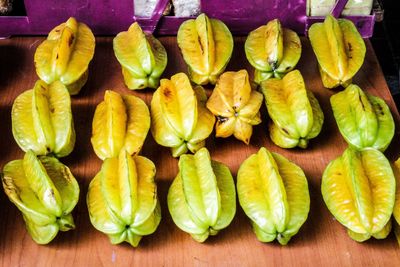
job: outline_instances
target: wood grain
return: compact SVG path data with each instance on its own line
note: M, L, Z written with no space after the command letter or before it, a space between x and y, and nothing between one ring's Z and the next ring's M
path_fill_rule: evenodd
M272 144L267 134L265 105L262 109L262 124L256 126L249 146L233 138L223 139L209 138L206 144L213 158L228 165L235 176L242 161L263 146L282 154L302 167L308 179L311 198L311 209L308 220L287 246L281 246L275 242L267 244L258 242L251 229L249 221L239 206L235 218L230 226L202 244L197 243L173 224L166 203L167 191L177 172L177 160L171 157L169 149L157 145L149 133L142 154L154 162L157 168L157 183L162 209L162 220L158 229L153 235L143 238L139 247L135 249L126 244L112 246L107 237L94 229L90 223L85 199L89 183L100 168L101 162L95 155L90 144L91 124L95 107L102 99L105 89L112 89L125 94L133 94L139 96L149 104L152 96L152 90L131 92L124 85L120 67L114 56L111 37L97 37L96 52L90 67L89 80L79 95L73 97L72 106L77 137L75 149L71 155L60 160L69 166L79 182L81 190L80 200L73 213L77 230L59 234L51 244L44 246L36 245L27 233L20 213L7 198L4 193L0 191L0 266L284 266L400 266L400 250L392 233L386 240L370 240L361 244L349 239L345 230L331 215L323 202L320 190L321 175L328 162L341 154L347 146L337 129L328 98L336 92L323 88L318 72L316 60L307 39L302 39L303 53L298 66L304 77L307 87L314 92L324 111L325 121L321 134L310 142L310 147L306 150L299 149L285 150ZM14 140L11 133L10 110L15 97L26 89L32 88L37 78L34 67L33 54L43 37L24 37L0 41L0 166L13 159L21 158L23 154ZM396 134L386 154L391 161L399 157L399 116L370 43L366 41L367 51L365 62L353 81L369 92L383 98L390 107L396 122ZM167 49L169 58L167 69L163 76L168 78L175 73L186 69L174 37L162 37L161 41ZM235 38L235 49L227 70L251 69L245 58L243 47L244 38Z

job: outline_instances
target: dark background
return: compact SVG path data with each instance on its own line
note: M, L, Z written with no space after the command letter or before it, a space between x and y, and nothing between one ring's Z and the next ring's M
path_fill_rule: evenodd
M400 108L400 99L399 76L400 54L400 17L399 0L379 0L384 10L384 17L383 21L375 23L374 34L371 41L379 61L389 87L396 103L398 111Z

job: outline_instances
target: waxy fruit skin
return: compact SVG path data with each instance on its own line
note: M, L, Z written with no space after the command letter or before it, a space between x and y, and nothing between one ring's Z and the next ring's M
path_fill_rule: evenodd
M331 96L330 100L334 116L340 132L348 144L356 149L360 149L370 147L383 151L388 147L394 135L395 129L394 121L389 108L383 99L366 93L357 85L351 84L343 91Z
M334 88L340 86L347 87L351 82L354 76L363 64L366 51L366 47L364 41L354 24L350 20L344 19L336 19L331 15L327 15L323 23L316 23L311 26L308 33L311 44L318 61L321 77L323 84L326 88Z
M155 181L156 168L152 161L142 156L132 156L123 148L117 157L105 159L99 172L90 183L87 196L87 203L91 224L98 230L108 235L112 244L118 244L126 241L134 247L137 247L142 237L151 234L156 231L161 219L161 210L157 195L157 187Z
M170 147L173 157L177 157L189 151L194 153L205 145L205 140L212 132L215 121L215 117L206 107L207 97L204 90L201 86L192 87L188 78L184 73L179 73L172 76L170 80L166 79L161 79L160 86L154 93L151 103L151 130L154 140L159 144L166 147Z
M59 25L51 30L47 38L38 47L34 55L34 59L37 75L48 84L59 81L65 85L71 95L77 95L88 79L88 66L93 57L95 48L95 38L89 27L85 24L77 21L75 18L71 17L66 22Z
M393 170L396 181L396 189L395 202L393 212L394 221L393 219L394 231L395 235L400 247L400 158L394 162L393 166Z
M263 97L262 94L252 89L247 71L245 70L241 70L237 72L226 72L221 75L210 97L207 102L207 108L217 117L216 130L216 137L228 137L232 135L247 144L249 144L253 129L253 125L257 125L261 123L261 118L259 110L262 104Z
M233 219L236 211L236 193L233 178L228 167L221 163L211 160L209 152L206 148L202 148L193 155L182 155L179 160L179 172L169 189L167 198L169 211L174 222L180 229L190 234L195 241L203 242L211 235L215 235L221 230L227 227Z
M378 239L386 238L390 231L391 227L391 217L395 201L396 181L390 163L380 151L372 148L368 148L360 150L356 150L352 148L347 148L341 156L330 162L323 173L321 184L321 189L323 198L329 210L336 219L338 221L347 228L347 232L351 238L359 242L363 242L372 236Z
M300 71L294 70L285 75L282 79L273 78L266 80L261 83L261 90L264 95L264 97L268 113L272 121L269 124L269 131L271 140L277 145L283 148L290 148L297 147L306 148L310 139L315 138L321 131L324 119L324 115L318 101L310 90L307 89Z
M301 168L284 157L276 153L269 152L266 148L262 147L257 153L250 156L240 166L237 177L237 191L239 202L245 213L250 219L255 233L258 240L262 242L271 242L276 239L282 245L286 245L290 240L299 230L306 220L310 209L310 199L307 179Z
M115 55L121 66L125 84L130 89L134 90L148 88L158 88L160 77L166 68L167 62L167 54L165 49L161 42L155 38L152 34L143 32L137 21L131 25L127 31L121 32L113 39L113 47Z
M246 56L250 64L255 68L254 81L258 84L264 80L271 78L281 78L295 67L301 56L302 47L300 39L295 31L282 27L280 21L277 19L269 21L266 25L261 26L249 33L245 43L245 50Z
M97 105L92 124L92 133L91 142L96 155L103 160L107 158L117 157L122 149L126 150L128 154L135 155L139 153L142 147L150 127L150 114L147 106L144 101L138 97L131 95L123 95L111 90L105 90L104 100Z
M55 158L47 156L36 156L33 151L28 150L22 160L15 160L6 164L3 169L2 182L5 193L21 212L25 221L27 230L34 241L39 244L47 244L53 240L59 231L67 231L75 228L74 221L71 213L78 201L80 189L78 184L68 167L64 165Z
M219 76L225 69L231 57L234 45L232 35L226 25L220 20L209 18L205 14L201 14L195 19L189 19L182 23L177 34L177 42L182 54L184 60L188 66L188 70L191 81L200 85L205 85L209 83L215 84Z
M57 81L49 85L39 79L35 84L33 89L27 90L18 96L13 103L11 114L12 126L12 132L15 140L22 150L26 152L31 150L37 155L42 155L53 154L57 157L63 157L69 155L73 150L76 138L71 108L71 100L67 89L61 82Z

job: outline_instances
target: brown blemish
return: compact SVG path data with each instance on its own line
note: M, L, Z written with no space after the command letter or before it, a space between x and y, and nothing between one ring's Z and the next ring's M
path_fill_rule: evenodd
M360 94L359 95L359 100L362 106L362 108L365 112L365 107Z
M219 116L217 116L217 118L218 122L223 123L227 121L229 119L227 117Z
M166 87L163 91L163 93L166 98L170 98L172 94L171 90L167 88Z
M283 128L282 127L282 131L286 133L288 136L289 134L289 133L287 129Z
M201 52L202 56L204 53L204 48L203 48L200 36L198 36L198 40Z
M74 35L71 35L68 41L68 45L71 46L74 40Z

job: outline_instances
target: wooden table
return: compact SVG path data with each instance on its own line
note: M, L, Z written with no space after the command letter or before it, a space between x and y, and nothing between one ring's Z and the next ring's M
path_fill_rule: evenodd
M175 226L169 214L166 203L167 191L177 172L177 160L171 157L169 149L158 146L149 132L142 154L154 161L157 168L157 185L162 208L162 221L154 235L143 238L138 248L133 248L126 244L111 245L106 235L95 230L90 223L85 199L89 183L101 167L101 162L95 155L90 144L91 124L95 107L102 99L105 89L113 89L124 94L136 94L149 104L152 96L152 90L131 92L124 85L120 67L112 51L112 37L97 37L95 56L90 66L89 80L79 95L73 97L72 106L77 137L75 148L71 155L61 160L71 168L80 185L81 191L80 200L73 213L76 225L75 230L59 234L49 245L43 246L35 244L27 233L20 212L0 191L0 265L6 266L200 266L400 266L400 250L392 233L386 240L370 240L361 244L349 239L343 226L336 221L326 208L320 192L320 180L325 166L333 159L341 154L347 146L337 129L328 98L335 92L323 88L318 72L316 60L307 39L302 39L303 53L298 66L304 77L307 87L314 92L324 111L325 121L321 134L311 141L308 149L281 149L270 141L267 130L265 105L262 106L263 122L256 127L249 146L233 138L224 139L208 138L207 145L213 158L228 165L235 176L242 161L263 146L282 154L302 167L308 179L311 198L311 208L308 220L286 247L275 242L265 244L258 241L253 233L248 219L239 205L234 220L230 226L201 245ZM10 115L12 103L18 94L33 87L37 78L32 57L43 37L20 37L0 41L0 167L10 160L21 158L23 154L12 137ZM365 63L353 81L370 93L377 95L385 100L391 109L396 123L396 135L386 153L391 161L399 157L399 126L400 118L383 76L370 42L366 41L367 51ZM167 49L169 60L164 76L169 78L174 73L187 70L173 37L162 37L161 41ZM245 38L236 38L234 53L226 70L252 69L245 58L243 47Z

